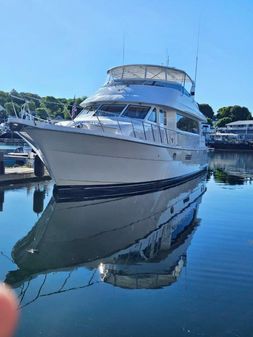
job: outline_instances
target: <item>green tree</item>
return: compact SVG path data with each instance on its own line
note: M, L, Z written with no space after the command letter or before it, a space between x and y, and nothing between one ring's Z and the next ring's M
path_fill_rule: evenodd
M236 105L231 108L231 116L233 120L233 121L242 120L248 120L252 119L252 116L250 112L247 107L241 107Z
M64 119L70 119L70 110L69 110L67 105L64 105L63 111Z
M35 102L31 100L32 101L28 101L30 102L28 103L30 111L32 112L36 110L36 106Z
M36 94L31 93L27 92L18 92L14 89L9 93L0 90L0 104L5 110L5 112L1 112L0 118L5 118L5 116L14 115L13 103L18 114L19 113L23 104L28 101L30 111L35 113L38 117L43 118L49 118L47 117L55 118L58 116L60 116L70 120L69 112L71 111L74 100L73 98L56 98L52 96L48 96L42 97ZM78 106L86 97L80 97L75 99L77 105L77 113L81 111L81 107Z
M59 103L59 102L55 97L51 96L47 96L42 98L42 102L45 107L47 110L50 116L54 118L59 111L58 112L60 106L61 107L63 108L63 104ZM42 103L41 106L42 108Z
M230 117L225 117L220 119L216 122L215 126L216 124L216 127L225 127L226 125L227 124L233 121L232 120Z
M8 102L4 104L4 107L8 116L14 116L15 114L15 109L17 114L18 113L20 112L20 106L16 103Z
M10 98L9 94L3 91L0 91L0 105L3 106L10 100Z
M7 114L6 110L1 108L1 105L0 108L0 123L4 122L7 118L8 117Z
M234 106L223 107L218 110L217 117L218 120L225 118L229 118L232 120L230 121L247 120L252 119L252 116L248 108L236 105Z
M204 104L199 104L199 108L200 110L204 115L206 117L210 119L213 119L214 113L213 109L212 108L209 104L203 103Z
M42 119L47 119L48 117L48 113L46 109L42 107L43 108L39 107L41 108L37 108L35 111L37 116L38 117Z

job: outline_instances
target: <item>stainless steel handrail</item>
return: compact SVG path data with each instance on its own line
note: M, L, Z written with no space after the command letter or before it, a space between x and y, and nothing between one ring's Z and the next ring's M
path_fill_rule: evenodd
M122 136L126 136L123 131L126 124L131 125L132 135L128 134L131 137L153 141L153 142L162 144L178 146L187 145L190 139L195 140L194 144L201 143L201 139L200 135L190 134L179 130L175 130L156 124L150 123L145 121L137 120L136 121L132 119L124 117L111 116L110 113L110 118L112 122L115 122L117 129ZM103 133L110 132L112 125L104 122L98 115L94 115L98 122L99 127L100 127ZM90 119L81 122L82 126L92 124L94 125L94 119ZM149 133L149 129L151 132L151 139L149 139ZM107 117L107 111L102 113ZM142 132L142 136L141 136L140 132ZM200 136L197 139L196 136Z

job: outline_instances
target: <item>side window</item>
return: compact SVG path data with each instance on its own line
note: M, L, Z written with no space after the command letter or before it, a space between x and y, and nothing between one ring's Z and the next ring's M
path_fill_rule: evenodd
M159 112L159 116L160 124L163 125L167 125L166 111L160 109Z
M150 121L156 123L157 121L157 110L158 109L154 108L151 113L148 119Z
M199 134L199 125L198 121L195 120L191 118L183 116L179 114L177 114L177 128L180 130L192 133Z

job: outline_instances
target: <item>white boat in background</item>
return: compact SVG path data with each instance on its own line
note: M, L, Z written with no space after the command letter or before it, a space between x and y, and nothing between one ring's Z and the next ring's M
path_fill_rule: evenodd
M49 121L39 121L32 118L25 119L13 118L9 119L9 125L14 130L37 152L58 187L65 191L71 188L95 187L104 189L105 187L115 191L115 188L129 189L129 191L145 189L162 188L177 184L187 180L204 170L207 166L207 151L201 129L201 124L205 119L194 99L194 83L184 71L164 66L142 65L124 65L108 70L108 79L105 85L94 95L81 103L83 110L73 121L66 121L54 124Z

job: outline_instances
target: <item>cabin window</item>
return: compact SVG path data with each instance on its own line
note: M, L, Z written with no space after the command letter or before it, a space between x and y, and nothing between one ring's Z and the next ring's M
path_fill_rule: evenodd
M192 133L199 134L199 125L198 121L195 120L191 118L177 114L177 128L180 130Z
M141 119L143 119L145 118L147 114L151 107L147 106L131 105L130 104L124 112L122 116L125 117Z
M155 107L151 112L148 118L149 121L156 123L157 121L157 110Z
M106 116L110 117L115 116L119 116L125 107L127 105L123 104L105 104L101 106L99 106L101 107L97 110L95 115L98 116Z
M76 120L82 120L84 116L90 115L94 113L98 107L98 104L94 104L92 105L86 106L78 115L75 119Z
M159 113L159 120L160 124L165 125L167 125L166 111L165 110L161 110L160 108Z

